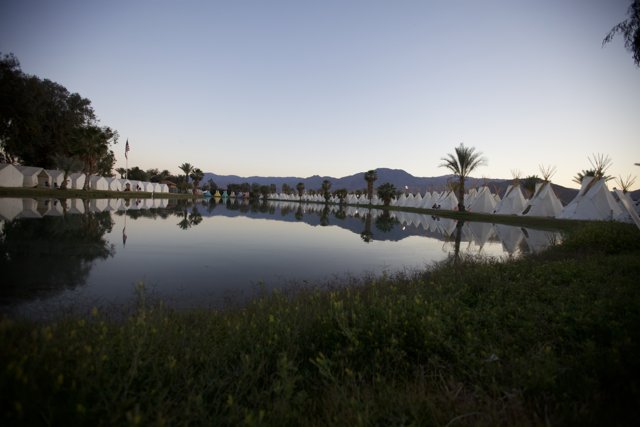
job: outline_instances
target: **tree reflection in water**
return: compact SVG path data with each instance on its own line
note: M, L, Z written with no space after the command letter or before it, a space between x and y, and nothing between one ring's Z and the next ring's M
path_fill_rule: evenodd
M182 216L182 220L177 224L182 230L186 230L192 227L196 226L201 223L203 219L201 214L198 209L198 205L194 201L193 205L189 207L186 203L183 205Z
M84 285L95 259L105 259L114 255L116 248L105 239L105 234L110 232L114 224L108 212L77 215L49 216L43 218L15 220L3 224L0 241L0 269L3 277L0 293L2 299L21 299L35 295L47 294Z
M455 231L454 242L454 251L452 260L454 264L458 263L460 259L460 248L462 236L462 231L464 224L464 220L459 220L456 225Z
M372 221L372 217L371 213L366 213L364 222L365 226L364 230L360 233L360 236L362 240L366 243L370 243L373 239L373 234L371 230Z
M387 233L392 231L395 225L399 223L399 221L390 215L389 211L385 210L382 214L376 218L375 224L377 229L383 233Z

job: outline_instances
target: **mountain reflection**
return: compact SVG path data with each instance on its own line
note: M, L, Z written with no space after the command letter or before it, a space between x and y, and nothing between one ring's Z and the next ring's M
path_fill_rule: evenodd
M0 220L4 219L6 224L10 224L12 219L63 217L102 213L126 216L134 221L140 217L160 219L176 216L180 219L176 226L185 230L195 227L206 217L219 216L233 217L237 216L293 222L304 222L312 226L337 226L351 231L366 243L377 241L398 241L411 236L421 236L435 238L458 246L463 243L473 244L479 253L487 243L502 242L503 249L507 254L537 252L560 240L560 235L556 232L496 224L472 222L459 222L455 220L423 214L339 205L277 201L252 202L247 199L150 199L134 200L120 199L114 200L100 199L85 201L77 199L61 200L49 199L45 200L0 198Z

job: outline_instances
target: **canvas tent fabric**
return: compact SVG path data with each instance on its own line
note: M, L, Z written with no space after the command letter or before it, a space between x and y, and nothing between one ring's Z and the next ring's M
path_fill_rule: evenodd
M86 177L86 175L82 173L74 173L70 175L69 176L69 184L72 190L73 189L83 189L85 183Z
M133 187L131 181L127 180L129 179L120 178L118 180L120 184L121 191L133 191Z
M471 204L467 208L469 211L479 213L494 213L496 203L494 198L487 186L483 186L477 193L474 198Z
M15 218L22 212L23 204L21 198L2 198L0 201L0 220L11 221Z
M94 190L107 191L109 188L109 184L105 178L101 176L93 175L89 177L89 185L92 190Z
M559 217L565 219L598 220L614 220L622 216L622 211L620 207L613 197L606 184L605 180L601 178L585 177L582 182L580 190L576 196L564 209Z
M0 187L9 187L14 188L23 186L23 175L14 165L10 164L0 164Z
M108 188L111 191L122 191L122 186L121 181L117 178L113 177L109 177L105 179L107 180Z
M467 209L468 210L475 200L478 195L478 191L474 188L471 188L465 195L464 199L465 209Z
M449 210L458 210L458 200L453 191L448 191L441 196L435 203L436 209Z
M38 174L44 169L40 168L27 166L17 166L17 168L23 176L23 181L22 186L26 188L32 188L38 186Z
M528 205L523 212L523 215L529 216L550 217L558 217L561 213L563 209L563 205L557 197L552 188L551 184L549 181L536 184L536 190L533 197L529 201Z
M63 171L55 170L45 170L45 172L49 175L50 179L50 183L49 183L52 188L60 188L62 184L64 177L64 173Z
M37 176L38 182L38 187L43 188L51 188L52 184L52 178L48 171L44 169L41 169Z
M433 204L432 199L432 195L431 193L427 191L424 196L423 196L419 206L418 207L420 208L431 209Z
M495 214L508 215L520 215L526 207L527 201L521 191L520 185L509 185L504 196L498 204L497 202L494 212Z
M620 219L626 222L628 217L628 222L634 222L639 229L640 227L640 216L639 216L634 203L629 194L622 191L616 188L615 193L618 198L620 206L624 211L623 217Z

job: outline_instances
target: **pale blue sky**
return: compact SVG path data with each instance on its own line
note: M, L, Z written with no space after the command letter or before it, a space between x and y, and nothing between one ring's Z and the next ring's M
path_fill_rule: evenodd
M177 166L186 161L208 172L223 174L306 177L316 174L340 177L378 167L401 168L417 176L445 175L439 160L461 142L483 151L489 163L475 175L509 179L514 168L526 175L537 173L539 164L557 166L554 182L575 188L570 178L589 165L588 157L595 153L608 154L614 162L609 172L614 175L640 174L640 125L640 73L619 37L602 49L600 42L613 25L625 19L629 0L580 0L266 1L182 1L4 0L0 6L0 51L17 55L24 72L53 80L91 100L101 123L118 130L122 138L115 148L119 166L124 166L124 141L130 141L129 165L180 172Z

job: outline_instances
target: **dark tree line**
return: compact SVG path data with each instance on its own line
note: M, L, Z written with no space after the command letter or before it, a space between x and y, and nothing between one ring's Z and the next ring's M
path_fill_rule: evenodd
M116 131L108 127L100 125L90 101L76 93L71 93L63 86L53 81L26 74L21 69L18 59L12 54L4 55L0 54L0 151L6 162L49 168L58 168L65 160L74 159L84 173L110 176L116 159L110 145L117 143L118 135Z

